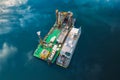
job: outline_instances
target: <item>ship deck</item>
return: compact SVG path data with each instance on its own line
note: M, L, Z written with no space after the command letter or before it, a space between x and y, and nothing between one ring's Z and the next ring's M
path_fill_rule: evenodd
M41 45L40 43L34 53L34 56L40 58L42 57L40 55L41 53L44 49L49 51L51 53L52 52L52 48L48 47L43 47L42 43ZM49 44L52 37L56 36L57 37L58 37L61 31L60 29L54 28L56 29L52 29L54 30L49 34L45 40L45 42ZM60 51L56 52L56 53L53 59L52 58L52 63L54 63L56 59L59 54ZM53 43L53 45L54 45L58 44L56 42L56 39ZM47 59L48 58L44 59L47 60Z
M56 28L57 29L54 29L52 33L48 35L47 39L45 40L48 44L53 36L59 37L57 36L60 34L61 30Z

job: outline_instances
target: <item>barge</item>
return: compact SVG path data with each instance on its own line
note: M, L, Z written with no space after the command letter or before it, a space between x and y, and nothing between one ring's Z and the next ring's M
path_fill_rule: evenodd
M48 33L44 38L45 39L41 39L40 35L40 31L37 32L38 35L40 39L40 41L36 50L35 50L33 55L36 57L41 59L49 63L56 63L56 64L65 68L67 68L69 65L72 57L74 53L75 48L81 34L81 27L77 28L75 28L74 23L75 23L75 19L73 17L73 13L69 11L67 12L59 12L57 9L56 11L56 19L55 23Z

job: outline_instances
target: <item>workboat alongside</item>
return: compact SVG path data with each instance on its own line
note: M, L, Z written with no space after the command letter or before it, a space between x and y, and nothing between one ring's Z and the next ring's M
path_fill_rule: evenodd
M56 10L56 21L54 25L50 30L46 36L45 35L44 39L41 39L40 35L40 31L37 32L38 35L40 39L40 42L37 48L34 53L34 56L48 62L48 63L52 63L56 62L56 64L65 68L67 68L69 66L72 56L73 56L76 45L81 34L81 27L77 28L75 28L74 23L75 23L75 19L73 17L73 13L69 11L67 12L58 12L58 10Z

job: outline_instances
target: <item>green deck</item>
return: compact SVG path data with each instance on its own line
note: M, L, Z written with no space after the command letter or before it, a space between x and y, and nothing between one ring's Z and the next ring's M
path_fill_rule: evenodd
M60 51L61 50L57 51L55 56L54 57L52 61L53 64L59 55Z
M39 44L37 48L34 53L34 56L40 58L40 55L43 49L45 49L49 51L51 54L52 48L48 47L41 47L44 45ZM62 30L60 30L56 28L56 29L53 30L48 36L45 41L48 43L50 43L51 38L55 36L58 37L61 31ZM59 51L57 51L52 61L53 64L59 54ZM52 43L55 45L56 44L56 40ZM47 60L47 59L46 58L46 60Z
M34 56L38 57L39 58L40 58L39 54L41 53L43 49L41 45L39 44L37 48L34 53Z
M55 29L50 35L49 33L48 39L47 37L46 41L48 44L53 36L59 37L58 36L61 31L59 29Z

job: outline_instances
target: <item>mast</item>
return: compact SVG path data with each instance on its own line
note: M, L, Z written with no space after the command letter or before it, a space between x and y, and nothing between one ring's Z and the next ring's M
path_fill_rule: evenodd
M40 40L40 44L43 44L43 41L40 35L42 33L39 31L38 30L37 34Z
M58 25L58 8L56 11L56 22Z

